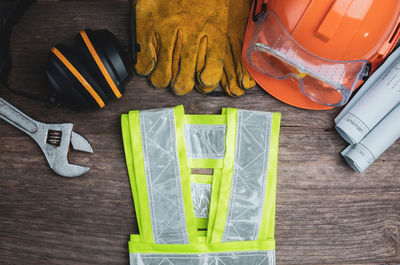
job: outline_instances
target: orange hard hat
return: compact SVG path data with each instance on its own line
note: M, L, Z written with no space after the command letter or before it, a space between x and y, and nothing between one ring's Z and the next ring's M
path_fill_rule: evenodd
M370 74L379 66L395 46L399 37L400 9L400 1L395 0L266 0L261 2L256 0L249 18L242 54L244 62L249 72L261 87L273 96L286 103L298 107L308 109L330 109L332 105L321 104L311 96L319 87L315 87L311 95L298 87L300 82L319 85L313 78L307 78L313 81L301 80L308 75L313 75L312 71L308 71L308 66L303 67L293 64L289 70L275 69L279 72L286 71L291 73L284 77L280 78L264 72L255 66L273 58L278 61L284 49L284 56L299 56L298 50L291 54L289 50L294 45L298 45L300 53L306 54L302 57L303 63L310 64L315 68L319 62L334 62L335 66L327 66L317 69L317 77L320 72L324 75L333 69L338 70L337 65L341 63L355 62L368 69ZM281 25L293 44L289 45L287 41L282 41L280 36L276 37L277 32L266 32L268 37L254 37L264 31L274 31L268 24L264 28L260 27L270 12L271 21L277 20L277 26ZM249 55L248 50L252 43L268 38L274 34L275 40L272 44L257 46L258 51ZM358 78L353 78L354 86L348 86L349 94L362 83L363 76L354 70L351 74ZM280 50L272 56L259 55L267 48L271 50L280 45ZM345 66L341 66L341 78L351 72ZM276 62L270 62L267 71L274 67L277 68ZM316 58L315 62L309 62L307 55ZM347 102L348 98L343 100L342 104ZM251 63L252 59L258 62ZM282 66L278 64L278 68Z

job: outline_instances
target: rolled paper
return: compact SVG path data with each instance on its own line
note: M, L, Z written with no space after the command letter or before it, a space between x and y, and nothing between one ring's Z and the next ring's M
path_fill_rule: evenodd
M342 152L343 156L349 165L356 171L360 173L366 169L370 165L386 150L398 139L400 138L400 104L395 109L388 114L376 127L372 130L357 144L351 145Z
M342 137L349 143L354 145L362 140L380 121L400 103L400 49L396 49L380 67L372 74L359 91L346 107L342 111L335 120L336 124L335 128Z

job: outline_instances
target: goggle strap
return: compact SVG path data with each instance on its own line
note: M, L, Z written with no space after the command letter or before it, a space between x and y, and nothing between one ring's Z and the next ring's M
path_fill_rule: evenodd
M257 15L256 13L258 5L258 0L254 0L253 10L252 14L253 12L253 21L256 22L257 22L259 18L265 15L266 11L266 6L265 1L261 6L261 10Z

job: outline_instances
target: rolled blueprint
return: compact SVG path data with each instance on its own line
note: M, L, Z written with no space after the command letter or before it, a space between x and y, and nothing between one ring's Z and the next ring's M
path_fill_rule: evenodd
M351 145L342 152L342 154L347 162L353 169L359 173L363 171L373 162L400 137L400 104L395 109L386 116L373 130L368 133L366 137L361 140L358 144Z
M356 95L342 111L335 120L336 124L336 130L345 140L351 144L355 144L361 141L382 119L400 103L400 49L396 49L388 58L371 76L365 83Z

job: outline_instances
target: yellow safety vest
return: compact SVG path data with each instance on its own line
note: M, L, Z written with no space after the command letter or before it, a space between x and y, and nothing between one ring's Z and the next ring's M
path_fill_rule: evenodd
M122 131L126 160L140 233L132 235L129 243L130 261L131 265L162 265L166 264L183 265L275 265L275 249L274 232L277 162L280 121L281 114L224 108L221 115L186 115L182 105L177 107L142 111L132 111L121 116ZM192 169L212 169L212 175L193 174Z

